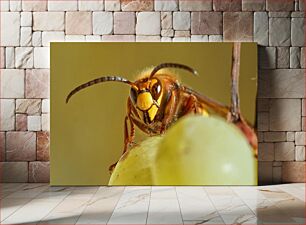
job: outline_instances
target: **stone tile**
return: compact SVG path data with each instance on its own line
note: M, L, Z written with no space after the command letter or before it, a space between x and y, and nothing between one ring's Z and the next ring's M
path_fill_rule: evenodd
M50 87L49 82L49 70L45 69L36 69L32 70L27 70L26 73L26 94L25 92L26 98L49 98Z
M5 56L5 52L6 52L4 47L0 47L0 67L1 69L5 67L5 61L6 63Z
M285 69L290 67L290 51L289 47L277 47L277 58L276 56L277 60L277 64L276 67L281 69Z
M293 132L287 132L287 139L285 139L289 142L294 142L295 140L295 133Z
M42 45L45 46L50 46L50 42L61 42L65 41L65 33L62 31L44 31L46 32L42 32Z
M161 37L159 36L140 36L136 35L136 42L160 42Z
M9 5L10 9L11 12L18 11L16 12L21 11L22 7L21 0L13 0L13 1L11 0Z
M63 0L64 1L56 0L48 0L48 11L77 11L78 9L78 0L71 0L67 1Z
M173 37L174 35L174 30L172 29L168 29L164 30L161 30L161 36L164 37Z
M64 24L64 20L65 20L64 16L64 12L34 12L33 15L33 30L36 31L38 30L43 31L63 31L65 27Z
M42 102L42 113L49 113L50 111L50 100L48 99L43 99Z
M102 0L78 0L78 9L81 11L102 11L104 8L104 1ZM106 0L106 2L108 1L110 0Z
M267 11L293 11L294 9L294 0L266 0L266 5Z
M212 9L212 0L199 0L195 1L185 0L179 0L179 7L180 11L211 11Z
M161 42L172 42L172 38L170 37L161 37Z
M35 31L34 33L33 31L32 40L32 44L34 47L38 47L42 46L42 32L40 31Z
M190 37L190 31L189 30L187 31L175 31L175 35L173 36L178 37Z
M85 37L85 41L88 42L100 42L101 40L101 36L99 35L86 35Z
M222 13L216 12L192 12L191 15L191 34L199 35L206 34L222 34Z
M209 42L223 42L223 36L221 35L209 35Z
M0 159L1 163L3 161L5 161L5 132L0 132Z
M41 104L41 100L39 99L17 99L16 102L16 113L21 113L31 115L36 115L41 113L42 109Z
M178 11L178 0L171 0L163 1L163 0L161 1L157 0L157 1L155 0L154 3L154 7L155 11Z
M254 15L254 41L263 46L268 46L269 42L269 31L268 24L269 26L268 19L268 14L265 12L255 12Z
M260 47L258 48L259 58L259 68L262 69L275 69L276 67L276 48L274 47Z
M50 131L50 114L42 114L41 118L42 128L43 131Z
M305 6L304 1L305 0L299 0L299 10L301 11L305 11L305 7L303 6Z
M305 175L305 164L306 162L284 162L282 166L282 182L297 182L299 183L306 182Z
M272 143L259 143L258 146L258 160L261 161L273 161L274 159L274 144Z
M31 131L38 131L42 130L42 127L41 116L28 116L27 118L28 130Z
M105 11L120 11L120 0L108 0L104 2L105 6Z
M258 184L261 185L271 184L272 182L272 162L260 162L259 160L258 165Z
M302 129L302 131L306 131L306 117L302 117L301 125Z
M65 26L65 33L68 35L74 34L81 35L92 34L92 13L90 12L66 12Z
M21 46L31 46L32 38L32 28L30 27L21 27L20 45Z
M49 183L50 181L50 163L48 162L43 162L37 161L35 162L29 162L29 182L40 183Z
M242 0L242 10L245 11L264 11L265 9L265 0Z
M85 35L66 35L65 37L65 41L68 42L84 42L85 40Z
M304 75L304 70L298 69L279 69L275 70L259 70L258 96L261 98L304 98L305 94L305 89L304 84L305 80Z
M164 29L172 29L173 26L172 25L173 18L172 17L172 13L170 12L161 12L161 28Z
M0 10L1 12L5 12L9 11L9 0L2 0L4 1L0 1Z
M22 0L22 10L25 11L46 11L47 9L47 1L41 0L42 1L32 0Z
M261 132L257 131L257 134L258 142L261 143L264 141L264 132Z
M32 25L32 13L30 12L21 12L21 26L31 27Z
M281 172L282 169L281 166L273 166L272 168L273 172L272 170L273 176L273 184L281 184L282 181Z
M24 72L23 70L11 69L2 69L1 72L1 81L0 86L1 90L0 95L3 98L23 98L24 96Z
M190 42L191 38L190 40L190 37L175 37L171 40L174 42Z
M253 41L253 14L250 12L237 12L229 13L231 12L226 12L222 15L224 16L223 23L223 30L224 40L227 41Z
M16 48L15 49L15 67L19 69L20 68L33 68L33 47L18 47Z
M305 47L301 48L301 62L300 60L301 68L303 68L304 70L305 66L305 48L303 48Z
M305 161L305 146L296 146L295 149L295 161Z
M39 132L37 132L37 160L42 161L49 161L50 157L48 156L50 155L49 150L49 146L50 142L49 137L49 132L41 131Z
M48 47L35 47L34 50L34 68L38 69L43 68L50 68L50 48Z
M299 47L290 47L290 68L297 69L301 68L300 61L301 56L300 54L301 52Z
M213 7L214 11L227 11L234 12L241 11L242 7L241 2L241 0L213 0Z
M292 18L304 18L305 17L305 13L303 12L292 12L291 15Z
M291 43L290 38L290 18L270 18L269 21L269 45L272 46L290 46Z
M294 10L297 11L299 10L299 4L298 0L294 0Z
M13 47L8 47L4 48L7 50L5 52L6 54L5 60L6 66L7 69L11 69L15 67L15 48Z
M208 35L191 35L191 42L208 42Z
M0 115L0 119L1 117L0 124L0 131L7 131L14 130L15 128L15 101L12 99L0 99L0 108L1 106Z
M113 14L110 12L93 12L93 34L100 34L98 35L111 34L113 31Z
M10 11L12 12L17 11L21 11L22 9L22 1L20 0L11 0L9 4Z
M13 12L18 11L16 12L21 11L21 0L13 0L15 1L10 1L9 7L11 12Z
M2 170L1 182L7 183L18 182L28 182L28 162L2 162L0 163Z
M305 100L306 101L305 97L303 100L302 98L302 116L306 116L306 107L305 109L306 105L305 102L306 104Z
M107 42L135 42L135 35L103 35L102 37L102 41Z
M152 0L121 0L121 7L122 11L152 11L154 7L154 1Z
M36 133L34 132L7 132L6 137L6 157L7 161L34 161L36 158Z
M267 142L281 142L286 141L287 137L286 132L265 132L264 135L264 141Z
M269 112L270 102L270 100L268 99L257 99L257 107L256 105L257 109L256 108L257 112Z
M16 12L2 12L0 16L1 16L1 34L0 38L1 42L1 46L19 46L20 38L20 13Z
M274 144L275 148L275 160L278 161L294 161L295 157L295 149L294 142L279 142Z
M173 29L176 30L189 30L190 28L190 22L191 24L190 17L190 13L188 12L174 12L173 15Z
M137 15L136 30L136 34L139 35L160 35L161 26L160 21L160 12L139 12Z
M27 115L23 114L16 114L16 131L27 131Z
M274 115L270 117L270 130L273 131L300 131L301 129L301 100L299 99L273 99L272 101L271 99L270 115Z
M292 18L291 23L291 42L292 46L301 46L299 47L305 46L305 40L304 23L304 18Z
M289 18L291 14L290 12L269 12L269 17L276 18Z
M262 112L257 114L257 130L260 131L268 131L269 129L269 113L265 112Z
M304 146L306 145L305 138L306 133L304 132L296 132L295 135L295 144L297 145Z
M136 20L136 16L134 12L114 12L114 34L135 34L135 28Z

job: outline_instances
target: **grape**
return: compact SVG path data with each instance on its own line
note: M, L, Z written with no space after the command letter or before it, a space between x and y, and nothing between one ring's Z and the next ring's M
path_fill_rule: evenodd
M157 136L155 137L151 137L130 149L129 152L125 153L120 159L115 168L110 178L109 185L153 185L151 170L152 165L155 161L155 154L157 151L161 137Z
M235 126L218 117L193 116L184 117L171 127L167 132L161 142L156 154L155 163L152 164L153 180L155 185L257 185L257 162L252 149L239 129Z

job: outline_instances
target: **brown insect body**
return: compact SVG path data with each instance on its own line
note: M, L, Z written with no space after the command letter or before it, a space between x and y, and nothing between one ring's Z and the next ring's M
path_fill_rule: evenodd
M154 68L152 71L147 71L141 79L132 82L120 77L112 76L102 77L86 83L72 90L65 101L68 102L72 95L81 90L95 84L108 81L122 82L131 85L130 95L127 101L127 114L125 118L124 129L124 146L123 155L134 142L135 132L135 125L144 132L150 135L158 135L163 133L178 119L190 113L201 114L208 116L210 114L217 114L222 117L235 124L244 134L253 148L256 156L257 154L257 138L254 131L242 117L239 110L234 110L230 107L204 96L185 86L180 83L174 74L164 69L169 68L176 68L186 70L196 75L196 71L189 67L181 64L173 63L163 63ZM110 172L115 167L116 163L110 167ZM239 102L235 105L239 108ZM239 96L234 96L239 100ZM235 88L238 90L237 83Z

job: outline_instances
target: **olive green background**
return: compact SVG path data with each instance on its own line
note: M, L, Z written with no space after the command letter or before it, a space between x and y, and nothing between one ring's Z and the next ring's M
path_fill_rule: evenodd
M182 83L210 97L227 104L230 104L230 80L232 57L232 43L51 43L51 180L50 185L108 185L109 176L108 167L119 159L123 148L123 128L126 109L126 101L129 95L129 86L124 84L111 82L95 85L78 93L71 98L69 104L65 104L65 99L68 93L77 86L92 79L102 76L111 75L118 75L134 81L137 77L137 73L148 67L165 62L172 62L185 64L194 68L198 71L200 76L196 77L181 70L176 70L180 77ZM257 45L253 43L242 43L240 78L241 113L254 125L255 119L255 112L257 85Z

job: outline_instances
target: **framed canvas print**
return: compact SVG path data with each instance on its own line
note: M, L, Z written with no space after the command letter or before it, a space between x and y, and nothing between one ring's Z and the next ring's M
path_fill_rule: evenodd
M51 162L51 185L257 185L257 142L255 122L257 83L257 45L253 43L51 43L51 50Z

